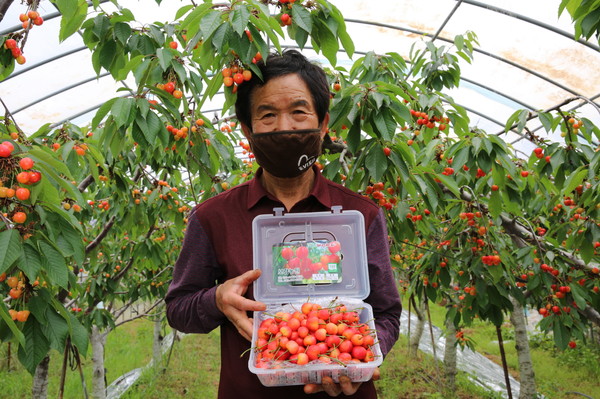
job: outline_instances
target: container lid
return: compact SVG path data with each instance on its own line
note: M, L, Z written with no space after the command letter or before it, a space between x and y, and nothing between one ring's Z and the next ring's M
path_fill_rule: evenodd
M321 296L340 296L364 299L369 295L370 290L367 259L364 217L358 210L344 210L339 206L334 206L330 212L284 213L284 208L274 208L274 214L266 214L255 217L252 224L253 244L253 268L262 270L262 276L252 285L255 299L262 302L283 303Z

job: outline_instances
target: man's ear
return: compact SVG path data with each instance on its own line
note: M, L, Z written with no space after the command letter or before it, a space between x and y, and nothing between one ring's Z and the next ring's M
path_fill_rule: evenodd
M328 124L330 119L330 115L328 111L325 116L320 126L321 132L320 137L321 135L321 139L323 139L328 130Z
M241 129L244 135L248 140L252 132L250 128L246 125L244 123L240 123Z

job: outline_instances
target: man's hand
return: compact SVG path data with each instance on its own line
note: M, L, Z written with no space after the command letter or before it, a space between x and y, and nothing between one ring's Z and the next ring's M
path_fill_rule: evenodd
M317 393L322 391L333 397L337 397L341 394L346 395L351 395L355 393L363 382L352 382L348 376L341 376L339 379L339 383L337 384L329 377L323 377L321 385L313 384L308 384L304 386L304 392L307 394ZM379 368L376 368L373 373L372 379L377 381L380 377L380 373Z
M252 338L253 324L251 319L247 315L247 311L262 311L266 309L265 303L254 301L243 297L251 283L260 277L261 271L257 269L247 272L237 277L227 280L216 288L216 303L218 308L233 324L241 335L245 337L250 342Z

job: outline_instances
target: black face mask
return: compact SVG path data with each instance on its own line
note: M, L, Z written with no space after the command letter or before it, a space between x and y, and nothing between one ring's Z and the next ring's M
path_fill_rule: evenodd
M249 139L249 143L252 151L258 164L262 167L269 173L277 177L284 178L290 178L298 176L307 170L314 164L321 153L321 146L322 142L320 129L305 129L303 130L295 130L279 131L255 134L251 133Z

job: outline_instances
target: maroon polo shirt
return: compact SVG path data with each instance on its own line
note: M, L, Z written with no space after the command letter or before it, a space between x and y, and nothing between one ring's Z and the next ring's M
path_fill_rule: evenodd
M290 399L311 397L318 398L329 398L325 393L305 395L302 386L276 387L264 387L257 376L249 371L248 362L250 342L241 336L233 325L217 308L215 300L216 285L252 269L252 220L259 214L272 214L275 207L283 207L282 203L264 189L259 180L263 170L259 169L255 178L205 201L194 208L190 216L181 252L174 268L172 281L165 299L169 324L177 330L188 333L208 333L220 325L221 329L221 368L219 390L219 399L280 398ZM313 167L316 176L314 186L308 197L296 204L289 212L305 212L328 211L335 205L341 205L343 210L358 210L364 215L366 234L370 295L365 301L372 306L380 347L385 356L398 338L401 304L391 267L386 225L383 211L370 200L340 185L326 179ZM362 383L358 392L352 398L370 399L377 397L373 382ZM252 286L245 295L252 299Z

